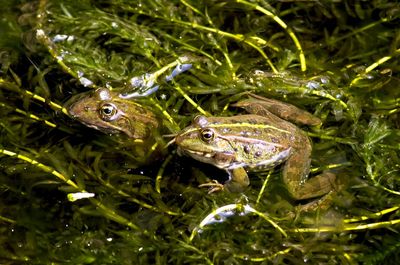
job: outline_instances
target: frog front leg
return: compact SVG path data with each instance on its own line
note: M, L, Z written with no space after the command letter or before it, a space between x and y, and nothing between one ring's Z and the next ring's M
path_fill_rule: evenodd
M301 141L304 145L293 148L292 152L285 164L283 168L283 180L289 192L295 200L300 200L323 196L335 190L335 181L336 177L335 174L329 172L325 172L312 178L308 179L311 157L311 144L305 135Z
M231 170L227 170L230 179L223 184L221 184L217 181L216 180L208 183L205 183L198 186L200 187L206 187L210 188L208 193L212 193L217 191L226 190L229 192L242 192L248 186L250 182L246 171L243 167L239 167Z
M228 172L230 175L230 179L224 184L224 188L230 192L242 192L248 186L250 182L246 170L242 167L238 167L240 168L236 168L229 171Z

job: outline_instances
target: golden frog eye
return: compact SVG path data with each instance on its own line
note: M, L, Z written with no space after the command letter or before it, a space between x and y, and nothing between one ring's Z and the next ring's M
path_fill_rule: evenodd
M110 121L115 119L116 118L117 110L116 106L110 103L106 103L102 105L99 110L101 118L106 121Z
M210 129L206 128L201 131L201 137L203 141L208 142L212 141L214 138L214 131Z

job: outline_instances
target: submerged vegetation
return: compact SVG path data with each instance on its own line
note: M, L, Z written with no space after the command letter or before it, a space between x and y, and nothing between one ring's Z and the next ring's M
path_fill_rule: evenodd
M215 0L71 1L38 0L34 1L8 1L0 7L0 106L1 110L0 173L0 260L1 264L42 263L107 264L391 264L400 256L399 230L400 224L400 81L399 77L400 33L400 5L394 1L291 1ZM337 174L342 186L333 197L330 209L308 213L295 213L298 202L291 199L282 183L280 166L268 172L252 173L250 188L241 194L222 192L209 194L197 186L211 179L226 180L226 174L215 168L178 155L168 136L184 128L196 115L231 116L242 112L228 106L249 92L291 103L320 117L323 125L304 129L313 140L313 174L329 169ZM123 134L109 134L94 130L72 119L63 105L74 95L104 87L122 94L136 93L144 94L156 84L159 90L135 100L156 112L161 125L151 139L131 139ZM192 64L191 69L168 79L179 63Z

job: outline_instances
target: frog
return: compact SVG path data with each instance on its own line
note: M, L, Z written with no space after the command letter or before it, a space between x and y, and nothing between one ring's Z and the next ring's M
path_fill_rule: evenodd
M119 93L106 88L101 87L88 92L84 92L74 96L66 102L65 106L70 116L79 121L87 126L103 132L112 134L121 133L125 134L128 138L143 140L148 139L154 130L159 127L159 121L156 114L148 107L140 103L133 99L127 99L121 98Z
M249 114L244 114L225 117L199 115L194 118L191 124L179 132L174 139L179 154L188 156L201 162L211 164L228 172L229 178L224 184L213 182L199 185L209 187L211 192L222 190L233 192L243 192L250 184L248 173L269 170L282 163L282 179L290 195L296 200L303 200L326 196L334 190L336 175L331 172L323 172L316 176L309 178L311 160L312 144L307 134L294 123L316 126L321 124L321 120L310 113L295 106L278 100L266 98L252 94L245 98L231 105L243 109Z

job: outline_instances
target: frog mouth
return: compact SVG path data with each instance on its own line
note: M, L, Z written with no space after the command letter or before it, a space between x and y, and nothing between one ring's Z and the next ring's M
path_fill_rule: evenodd
M195 150L187 149L178 148L178 154L186 154L190 156L203 157L208 158L212 158L215 154L215 152L209 152L199 151Z

